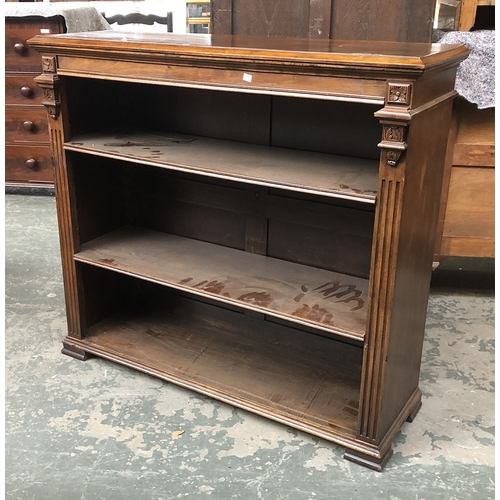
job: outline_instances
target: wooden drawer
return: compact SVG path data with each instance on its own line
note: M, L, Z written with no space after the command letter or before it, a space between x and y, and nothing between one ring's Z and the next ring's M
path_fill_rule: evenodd
M19 22L19 18L6 18L5 33L6 42L5 59L6 71L12 71L41 72L41 58L40 54L30 47L26 41L32 37L43 32L40 30L50 30L50 33L58 33L62 32L60 25L59 17L53 20L40 17L34 18L23 18L23 22Z
M495 169L490 167L474 167L454 166L452 169L445 218L441 254L446 255L474 257L494 257L495 225Z
M52 183L53 179L52 158L49 146L42 146L8 145L5 149L6 154L5 175L6 182L45 182ZM34 160L36 163L32 166L28 166L27 161Z
M37 104L41 105L43 98L43 90L35 83L34 78L41 73L25 73L27 74L21 73L19 74L7 74L5 80L5 104L9 105L16 104L26 105L31 104Z
M479 109L473 104L460 97L454 101L453 116L453 123L448 144L448 164L445 171L441 203L440 222L436 252L437 260L444 256L479 257L494 257L495 235L495 108Z
M6 143L31 141L44 142L49 142L48 126L47 121L47 112L44 106L31 106L21 107L7 106L5 117L5 137Z

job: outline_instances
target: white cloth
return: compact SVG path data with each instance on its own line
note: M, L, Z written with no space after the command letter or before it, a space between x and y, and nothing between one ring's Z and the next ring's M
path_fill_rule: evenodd
M37 16L46 17L61 16L64 18L68 34L69 33L92 31L110 30L111 28L109 24L96 8L87 6L83 7L76 7L71 4L52 3L40 2L30 3L10 2L4 6L5 17L18 17Z
M479 31L463 32L457 31L449 32L440 37L438 41L442 44L463 44L471 51L467 59L462 62L459 67L457 73L455 88L460 95L469 101L476 104L480 110L495 106L495 30L477 30Z

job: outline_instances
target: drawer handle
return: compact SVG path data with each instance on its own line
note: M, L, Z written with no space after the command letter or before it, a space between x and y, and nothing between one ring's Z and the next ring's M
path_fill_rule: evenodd
M27 97L31 96L33 92L33 90L28 86L24 86L20 88L20 92L22 96Z
M19 53L19 54L24 52L26 50L26 46L22 43L19 42L19 43L14 44L14 48L15 52Z
M37 165L38 163L36 159L31 158L26 161L26 167L30 169L34 169Z
M23 128L27 131L32 131L34 128L35 127L33 122L28 120L28 121L23 122Z

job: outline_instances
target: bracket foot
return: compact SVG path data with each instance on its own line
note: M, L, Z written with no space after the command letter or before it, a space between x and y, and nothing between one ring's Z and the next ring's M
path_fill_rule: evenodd
M83 350L80 349L76 347L68 345L63 343L63 348L61 351L61 353L82 361L84 361L88 359L91 355Z
M407 418L406 421L410 423L413 422L417 414L422 406L422 403L420 399L415 407L410 413Z
M384 455L379 458L369 455L353 450L349 450L345 452L344 457L345 459L376 471L381 472L392 455L394 453L391 446L385 453Z

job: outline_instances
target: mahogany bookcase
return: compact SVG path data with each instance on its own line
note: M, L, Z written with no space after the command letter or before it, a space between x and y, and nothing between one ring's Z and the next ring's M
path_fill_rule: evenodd
M28 42L42 54L43 74L36 79L43 90L55 167L55 183L68 323L63 352L82 360L91 355L100 356L267 417L346 447L345 458L380 471L392 454L392 441L405 421L414 417L421 405L419 374L447 136L451 118L456 67L468 54L463 46L230 36L133 34L104 32L36 36Z

